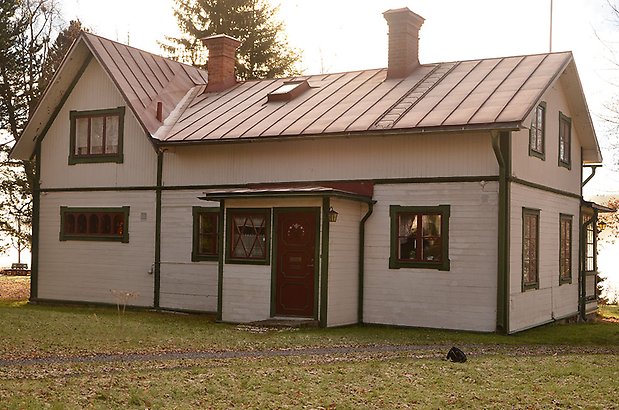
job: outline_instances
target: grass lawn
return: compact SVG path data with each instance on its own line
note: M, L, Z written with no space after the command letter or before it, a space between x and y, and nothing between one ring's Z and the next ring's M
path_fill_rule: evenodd
M364 346L377 344L398 345L431 345L430 349L379 353L346 353L335 351L329 354L231 359L199 359L90 363L41 363L25 365L0 365L0 409L157 408L421 408L617 408L619 368L619 323L605 322L545 326L510 336L439 330L362 326L331 329L272 330L216 323L208 316L169 314L145 311L128 311L120 315L114 308L36 306L20 301L0 301L0 359L86 355L101 353L161 353L165 352L291 349L311 347ZM463 365L444 361L445 345L463 346L470 359ZM605 307L601 312L609 317L617 313L617 307Z

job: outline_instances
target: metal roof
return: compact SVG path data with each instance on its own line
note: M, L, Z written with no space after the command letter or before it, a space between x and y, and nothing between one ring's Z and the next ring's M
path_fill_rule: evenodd
M158 56L88 33L82 33L72 48L45 94L12 153L14 158L27 158L33 153L36 140L44 134L72 87L71 83L94 55L121 93L147 133L159 144L214 143L277 138L380 134L387 133L465 130L469 129L514 130L528 127L525 121L546 90L560 78L574 114L574 124L581 138L584 162L601 162L601 154L571 52L552 53L421 65L405 78L386 78L387 69L378 69L277 79L246 81L220 92L204 92L208 77L205 71ZM268 95L290 81L307 81L311 88L289 100L269 101ZM161 101L163 110L162 122L157 119L157 105Z
M168 117L191 88L198 85L207 83L207 75L206 71L165 58L88 33L82 33L83 38L87 41L93 53L106 70L121 92L146 130L153 136L162 124L156 117L158 101L162 103L162 118Z
M213 189L204 191L204 195L198 199L216 201L227 199L240 198L277 197L336 197L364 202L372 202L372 195L366 193L347 190L333 187L318 185L281 185L279 186L251 187L241 188L235 188Z
M407 77L400 79L386 79L386 69L370 70L273 80L247 81L225 91L198 95L161 140L168 142L179 142L293 136L376 131L388 129L398 130L455 126L463 128L492 124L503 124L517 129L554 79L571 60L571 52L536 55L423 65ZM289 101L276 102L267 100L267 95L291 80L307 80L311 89Z

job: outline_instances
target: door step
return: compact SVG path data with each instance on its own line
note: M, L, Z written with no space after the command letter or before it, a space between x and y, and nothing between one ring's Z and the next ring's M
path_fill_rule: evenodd
M319 321L313 319L297 318L272 318L268 319L249 323L247 325L263 327L284 328L294 328L319 327Z

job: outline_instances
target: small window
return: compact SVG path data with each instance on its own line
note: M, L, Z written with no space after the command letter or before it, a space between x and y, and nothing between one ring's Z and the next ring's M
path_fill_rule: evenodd
M422 268L444 270L449 270L448 243L448 225L450 210L448 204L434 207L409 207L392 205L390 209L391 225L391 243L390 268L394 269L403 268Z
M229 209L227 216L227 244L226 263L232 263L269 264L270 216L270 209Z
M572 216L561 214L560 217L560 237L559 241L560 245L559 256L560 284L571 283L572 281Z
M219 250L219 208L215 208L193 207L193 240L192 261L207 261L218 260Z
M267 97L269 102L276 101L289 101L295 98L311 88L307 80L301 80L299 81L292 81L284 82L280 87L273 91L269 93Z
M584 263L584 268L585 272L594 272L596 269L596 241L594 229L595 229L595 219L591 216L583 216L583 223L585 236Z
M546 104L543 102L536 107L530 129L530 136L529 155L544 159L545 157L545 116Z
M570 169L571 167L571 119L563 114L564 113L560 113L559 124L559 166L561 166Z
M128 226L129 207L109 208L77 208L61 207L61 220L60 241L75 240L85 240L106 241L129 242Z
M74 164L88 162L112 162L121 163L123 159L122 148L125 107L119 107L115 109L86 111L70 111L70 143L69 164Z
M535 289L539 289L539 221L540 211L538 210L523 208L522 253L522 290Z

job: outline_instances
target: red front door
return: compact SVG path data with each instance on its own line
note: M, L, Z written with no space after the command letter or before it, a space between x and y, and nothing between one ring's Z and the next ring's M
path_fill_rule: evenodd
M319 210L276 210L275 213L277 237L276 255L275 300L275 315L282 316L314 317L315 296L316 254L316 233L318 222Z

